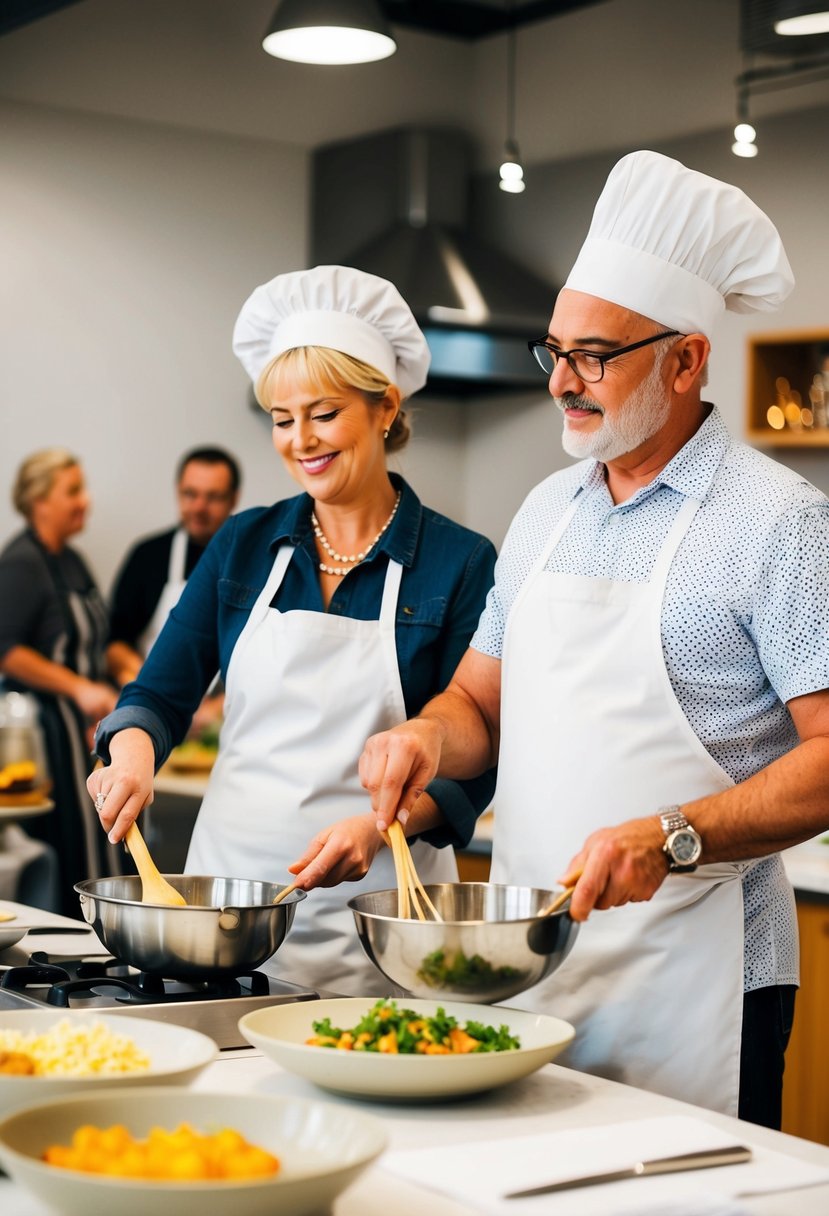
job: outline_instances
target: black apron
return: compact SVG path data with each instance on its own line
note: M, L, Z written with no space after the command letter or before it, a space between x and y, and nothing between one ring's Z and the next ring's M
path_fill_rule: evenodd
M58 856L59 906L52 910L76 918L79 913L78 895L73 888L76 882L120 873L119 851L108 843L84 784L93 764L86 738L87 721L71 699L29 688L25 689L37 699L50 772L55 811L27 822L27 833L54 847ZM58 560L31 533L50 575L65 626L46 657L89 679L98 681L106 678L104 653L107 637L107 609L90 574L85 587L69 588Z

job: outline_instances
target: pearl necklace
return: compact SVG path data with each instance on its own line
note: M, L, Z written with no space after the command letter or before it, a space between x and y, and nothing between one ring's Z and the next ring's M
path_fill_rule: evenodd
M372 541L359 553L350 555L340 554L331 545L323 533L315 514L312 510L311 519L315 536L326 553L337 563L349 563L349 566L331 566L322 561L319 562L319 569L328 574L341 577L348 573L349 568L363 561L377 544L392 522L398 509L402 492L398 491L393 508L387 520Z

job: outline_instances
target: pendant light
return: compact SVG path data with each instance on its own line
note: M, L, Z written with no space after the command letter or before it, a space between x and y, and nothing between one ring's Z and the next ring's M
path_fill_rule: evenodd
M737 122L734 129L734 141L731 149L733 154L742 158L755 158L758 154L756 129L749 120L748 103L748 95L745 90L741 90L738 95L737 108Z
M821 3L817 0L780 0L775 6L774 29L777 34L783 36L804 36L829 33L829 5Z
M516 27L512 25L507 34L507 111L506 138L504 146L504 158L499 171L500 177L499 186L501 190L511 193L520 193L525 190L524 171L521 163L520 152L515 134L515 91Z
M377 0L280 0L262 42L265 51L278 58L309 64L353 64L381 60L393 54L398 49Z

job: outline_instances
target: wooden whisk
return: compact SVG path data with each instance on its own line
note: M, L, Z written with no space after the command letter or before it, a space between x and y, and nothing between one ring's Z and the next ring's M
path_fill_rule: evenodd
M431 900L418 877L408 844L401 825L396 818L383 835L392 852L398 888L398 919L411 919L415 917L422 921L429 919L439 922L443 920ZM426 910L432 915L427 917Z

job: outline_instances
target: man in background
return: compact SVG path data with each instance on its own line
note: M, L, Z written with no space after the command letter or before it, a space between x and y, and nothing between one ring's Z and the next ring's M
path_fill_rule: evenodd
M189 451L180 460L177 471L177 496L179 522L175 527L136 542L128 553L117 575L112 594L107 660L112 677L121 687L135 678L208 543L232 513L238 500L241 477L238 462L226 451L217 447L203 447ZM208 696L194 719L194 727L204 726L221 714L222 696Z

